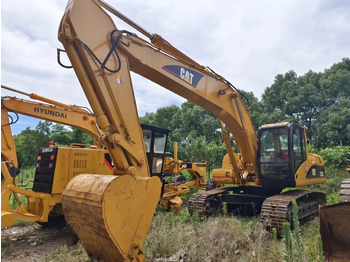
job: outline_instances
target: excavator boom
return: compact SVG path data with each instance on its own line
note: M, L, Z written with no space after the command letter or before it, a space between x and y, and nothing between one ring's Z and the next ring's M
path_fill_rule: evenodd
M116 122L112 123L102 122L103 114L99 117L100 112L104 111L106 115L111 111L122 107L124 102L120 98L133 97L133 94L129 71L133 71L183 97L199 105L218 116L226 125L236 141L244 160L244 170L257 175L256 159L257 143L257 137L250 119L249 113L241 100L237 91L223 78L205 67L198 64L191 59L182 58L180 51L169 51L160 44L154 45L138 37L134 34L117 30L111 19L102 9L99 1L89 1L89 8L80 6L80 1L70 1L67 7L65 15L60 25L59 38L66 48L73 66L93 109L100 127L104 125L115 126ZM109 85L114 87L114 93L118 93L118 97L114 97L114 103L106 105L107 97L113 98L112 94L104 93L102 89ZM128 119L128 125L134 122L128 117L133 112L124 112L120 108L119 113L124 120ZM127 108L136 107L133 99ZM109 121L117 117L109 114ZM74 46L74 56L69 54ZM68 40L75 42L67 45ZM168 46L172 46L164 40L162 40ZM134 130L130 126L128 130ZM100 124L98 118L102 119Z
M92 136L97 142L101 133L97 125L93 114L79 107L58 102L54 100L43 97L33 93L29 94L7 87L2 85L2 88L26 95L33 100L28 100L22 99L12 96L5 96L1 98L1 103L2 109L7 115L7 112L14 112L16 113L63 124L78 128ZM41 102L33 101L37 100Z

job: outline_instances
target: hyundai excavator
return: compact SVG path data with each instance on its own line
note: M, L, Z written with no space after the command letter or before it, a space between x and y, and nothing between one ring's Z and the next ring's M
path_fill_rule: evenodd
M11 96L2 97L1 103L2 125L1 151L3 167L2 168L2 211L1 215L2 227L11 226L17 218L26 221L35 221L43 225L53 225L64 221L63 212L61 206L61 194L68 181L75 176L82 173L107 174L112 175L113 164L107 150L100 147L97 142L101 133L96 124L94 115L77 106L64 104L33 93L29 94L2 85L2 88L28 96L33 100L26 100ZM73 144L69 146L51 146L47 148L41 148L38 155L32 191L18 187L16 177L19 172L15 147L10 125L17 121L13 120L10 124L8 112L25 115L76 127L90 134L95 139L95 145L87 145ZM150 151L150 146L157 147L157 155L161 157L158 161L153 174L162 177L164 173L169 173L172 177L181 174L183 170L187 170L193 179L184 183L166 183L163 188L163 193L158 204L166 210L179 211L183 202L179 196L189 192L190 187L196 189L205 189L206 173L205 163L186 162L177 159L177 145L174 150L175 158L165 157L165 143L163 149L159 143L158 137L168 136L169 130L159 128L147 125L141 125L148 158L155 153ZM15 210L9 206L10 195L14 196L19 208ZM22 204L18 195L26 196L28 204L28 209ZM37 99L40 103L33 101ZM163 158L165 163L163 166Z
M14 112L16 115L21 114L64 124L76 127L88 133L97 140L100 134L96 125L94 116L85 110L78 107L65 104L33 94L28 94L2 85L3 88L26 95L33 99L41 101L41 103L30 101L9 96L2 97L1 102L1 171L2 175L1 186L1 227L11 226L17 218L26 221L33 221L44 224L58 223L64 221L62 218L63 214L61 206L61 194L64 187L69 180L80 173L92 172L97 173L112 174L112 166L110 165L108 152L98 145L90 146L82 148L77 144L70 146L51 146L47 148L40 149L38 157L32 191L19 187L16 177L19 172L18 167L16 151L10 125L16 122L16 119L9 117L8 112ZM15 210L10 207L9 200L13 194L18 206ZM19 195L25 196L27 200L27 206L21 202Z
M227 80L209 68L199 64L175 48L160 36L149 32L103 1L91 0L72 0L68 3L59 27L58 38L62 43L96 118L96 123L104 133L100 138L100 143L106 146L114 163L113 176L82 174L72 179L64 189L62 200L63 208L67 221L78 235L89 256L98 261L144 261L143 245L162 191L162 184L158 176L152 176L148 165L155 166L158 160L156 155L147 160L131 79L130 72L136 73L185 98L211 112L221 120L223 137L227 149L222 168L213 170L213 179L218 185L231 184L232 187L221 187L194 195L190 202L190 211L205 214L219 212L223 203L227 204L228 210L233 213L242 210L248 213L255 213L261 211L262 218L268 227L281 228L282 222L291 219L291 200L297 200L299 207L299 219L304 220L318 213L318 204L326 203L325 196L320 193L297 190L280 193L285 187L292 187L325 183L324 163L321 157L307 152L304 128L292 123L281 123L262 126L257 135L251 121L250 114L241 100L239 91ZM133 32L117 29L107 11L118 17L142 34L142 38ZM228 130L234 138L240 152L234 153L230 144Z

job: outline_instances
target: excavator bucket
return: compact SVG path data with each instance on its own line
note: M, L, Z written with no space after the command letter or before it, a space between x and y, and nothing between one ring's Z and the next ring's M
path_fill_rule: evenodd
M328 261L350 261L350 231L349 233L350 225L350 202L342 202L337 204L321 206L320 209L320 233L322 238L324 255Z
M350 231L349 233L350 225L350 179L345 179L342 183L340 191L340 203L330 205L322 206L320 208L320 233L322 238L324 254L326 258L330 261L350 261Z
M78 235L89 256L95 261L144 261L144 257L142 253L143 244L153 217L160 195L161 187L161 183L158 177L133 177L128 175L122 176L112 176L87 174L77 176L68 183L63 193L62 204L66 219L69 224Z

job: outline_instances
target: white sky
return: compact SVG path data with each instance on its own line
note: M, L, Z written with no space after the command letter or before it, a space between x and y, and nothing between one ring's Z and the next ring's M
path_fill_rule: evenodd
M228 0L179 0L175 1L165 0L111 0L107 2L152 33L160 34L174 46L201 64L209 66L215 71L225 77L238 88L253 92L259 99L265 88L272 84L276 75L284 73L292 69L300 76L310 70L320 72L350 55L350 1L346 0L331 1L313 0L252 0L248 1ZM31 92L69 104L89 106L73 70L62 69L56 62L56 48L62 47L57 38L57 30L67 2L62 0L41 1L37 0L2 0L1 9L1 84L27 92ZM147 112L155 112L157 108L170 105L179 105L185 100L139 76L132 74L139 114L143 115ZM35 127L38 121L22 116L20 122L13 126L14 134L28 126ZM123 23L114 19L118 28L131 30ZM2 90L2 96L15 94Z

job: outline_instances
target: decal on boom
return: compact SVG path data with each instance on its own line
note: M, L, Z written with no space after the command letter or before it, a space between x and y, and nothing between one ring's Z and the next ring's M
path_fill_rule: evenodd
M53 116L63 118L67 119L65 118L67 118L67 114L58 112L53 110L52 110L38 107L34 107L34 111L35 113L39 113Z
M195 88L196 87L198 83L204 75L193 70L185 67L174 65L167 65L162 67L162 69L163 69L176 77L186 82Z

